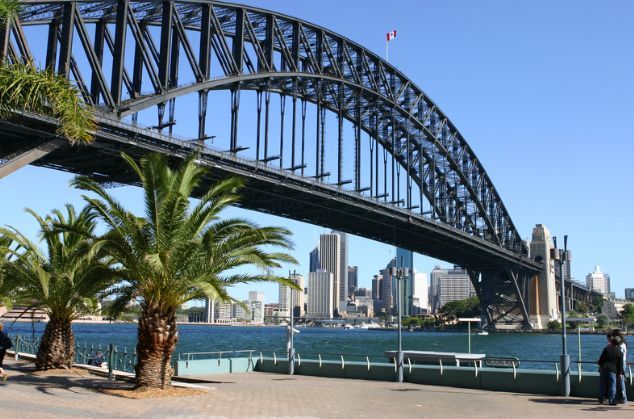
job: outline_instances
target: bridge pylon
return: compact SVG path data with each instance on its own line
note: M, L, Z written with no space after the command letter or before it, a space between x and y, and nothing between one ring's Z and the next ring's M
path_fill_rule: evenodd
M554 248L550 231L542 224L537 224L533 230L530 251L531 259L543 264L544 267L540 273L531 279L530 286L530 317L536 328L541 329L547 328L547 325L550 320L559 319L559 312L557 300L556 281L554 262L550 251Z

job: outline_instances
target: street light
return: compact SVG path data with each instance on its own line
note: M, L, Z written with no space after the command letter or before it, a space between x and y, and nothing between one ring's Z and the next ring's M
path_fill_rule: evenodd
M558 249L556 237L553 237L554 248L553 253L554 259L558 262L560 275L561 287L560 286L561 304L562 332L562 353L560 359L560 365L562 377L561 388L561 395L567 398L570 394L570 359L567 350L566 319L565 290L565 281L563 269L563 266L567 260L572 260L571 255L567 248L567 235L564 235L564 249Z
M396 276L397 284L396 283L397 297L397 310L398 332L398 343L397 360L396 358L397 366L397 379L398 383L403 382L403 363L402 340L402 320L401 305L402 307L401 285L400 283L402 278L409 276L409 268L399 268L393 267L391 272L392 276Z

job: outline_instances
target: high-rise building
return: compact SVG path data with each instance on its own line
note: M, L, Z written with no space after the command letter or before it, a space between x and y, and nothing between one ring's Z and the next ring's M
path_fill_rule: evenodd
M215 302L213 299L207 298L205 300L205 305L203 317L203 321L206 323L215 323Z
M319 248L315 247L309 254L309 272L316 272L320 269L321 269L319 252Z
M380 275L374 275L372 281L372 299L377 301L381 299L381 286L382 276Z
M249 291L248 296L249 294L248 304L250 312L250 318L253 323L260 324L264 322L264 293L261 291Z
M231 322L232 318L232 302L220 302L216 301L214 306L215 310L214 315L215 319L215 323L227 323Z
M294 317L303 317L305 314L305 304L304 283L304 279L301 274L293 273L291 275L291 279L301 290L292 290L292 308Z
M339 309L340 296L339 289L340 291L341 255L341 239L339 234L330 233L320 235L320 244L319 249L320 265L322 270L332 273L333 277L333 293L332 298L334 306L339 314L342 310ZM309 300L310 298L310 289L309 291Z
M316 272L310 272L308 282L308 293L307 316L309 318L317 319L333 317L334 305L333 295L335 295L334 288L333 273L323 270Z
M396 287L396 279L392 275L392 268L396 267L396 260L394 257L387 265L385 269L381 270L380 273L382 278L380 288L381 300L380 307L384 309L386 312L390 312L395 307Z
M625 299L627 300L634 301L634 288L625 288Z
M345 311L345 307L347 306L347 298L349 294L348 289L349 288L348 281L348 258L347 235L348 234L334 230L333 229L331 233L339 235L340 239L340 243L339 250L340 254L339 259L339 274L338 278L339 294L339 299L338 308L340 313Z
M431 274L431 283L430 292L432 300L432 312L437 313L447 302L466 299L475 295L475 290L469 276L467 271L456 266L452 269L443 269L436 265Z
M356 266L349 266L348 269L348 296L353 296L358 287L358 267Z
M362 287L357 289L354 292L354 297L365 297L372 298L372 292L371 290L367 288Z
M610 292L610 278L609 274L601 272L600 266L597 265L592 273L589 273L586 277L586 285L593 290L601 292L604 296L608 297Z
M417 314L422 311L427 312L428 310L429 300L428 296L427 273L421 272L414 272L413 291L413 297L412 306L413 310L410 312L410 315Z
M279 282L278 287L278 316L284 317L286 318L290 318L290 314L291 306L290 308L291 291L290 287Z

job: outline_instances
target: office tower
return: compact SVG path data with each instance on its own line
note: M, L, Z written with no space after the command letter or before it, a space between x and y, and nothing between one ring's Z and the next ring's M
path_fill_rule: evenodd
M333 317L334 306L333 295L335 295L334 288L333 274L324 270L309 273L308 288L308 294L307 317L315 319L329 318Z
M249 291L248 296L248 300L251 301L259 301L264 302L264 292L262 291Z
M295 284L299 286L300 290L292 290L292 308L294 317L303 317L305 314L305 312L304 277L300 274L295 273L291 274L291 279Z
M586 277L586 285L593 290L599 291L606 297L608 297L610 292L610 278L608 274L601 272L600 266L597 265L592 273L589 273Z
M309 272L316 272L320 269L321 269L319 253L319 249L320 248L316 247L309 253Z
M236 303L232 303L232 318L238 321L243 321L249 319L250 321L250 317L247 313L247 310L245 310L245 306L248 307L248 301L243 301L244 307L240 304Z
M421 272L415 272L414 274L412 302L412 310L409 315L419 314L421 310L428 311L429 300L428 296L427 273ZM416 311L416 308L421 309Z
M381 284L382 276L380 275L374 275L372 281L372 299L377 301L381 299Z
M467 271L456 266L452 269L443 269L436 265L431 274L431 287L430 287L432 299L432 312L436 313L441 309L443 305L451 301L462 300L466 299L475 295L475 291Z
M387 265L385 269L381 270L380 272L382 279L380 287L381 299L381 307L385 309L386 312L390 312L391 308L395 308L396 286L396 280L392 276L392 268L396 266L396 260L394 257Z
M365 297L372 298L372 291L366 288L362 287L354 291L353 297Z
M625 299L627 300L634 301L634 288L625 288Z
M340 297L339 291L340 279L341 241L340 234L330 233L320 235L319 257L321 269L327 272L333 273L333 293L332 298L335 310L340 313L339 307ZM310 289L309 291L309 299L310 297ZM343 305L342 309L346 307Z
M348 261L347 234L339 231L332 230L331 233L339 235L340 239L340 243L339 250L340 254L339 259L339 274L337 279L339 288L339 301L338 308L340 313L345 312L345 308L347 304L348 290L349 287L348 282Z
M261 291L249 291L248 305L250 312L250 318L253 323L259 324L264 322L264 293Z
M291 291L290 287L279 282L278 287L278 315L285 318L290 318L290 314L291 306L290 308Z
M349 266L348 269L348 296L353 296L358 287L358 267L356 266Z
M413 279L414 272L413 265L413 252L409 250L396 247L396 268L408 268L408 275L403 277L400 284L401 294L401 312L404 315L412 314L413 286L414 288Z

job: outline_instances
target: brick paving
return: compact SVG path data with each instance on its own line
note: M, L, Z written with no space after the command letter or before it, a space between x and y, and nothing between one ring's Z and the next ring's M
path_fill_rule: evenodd
M32 365L5 358L5 368L11 376L6 384L0 383L0 417L5 418L254 418L342 418L355 417L398 418L403 417L460 418L578 418L617 414L621 417L634 417L634 405L613 407L597 405L594 400L508 393L401 383L282 375L262 373L226 374L205 377L197 383L207 389L206 394L196 396L135 400L103 394L94 388L108 384L104 378L95 376L39 376L32 374Z

